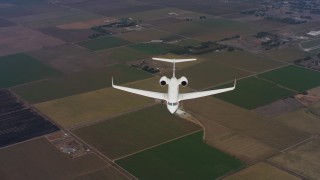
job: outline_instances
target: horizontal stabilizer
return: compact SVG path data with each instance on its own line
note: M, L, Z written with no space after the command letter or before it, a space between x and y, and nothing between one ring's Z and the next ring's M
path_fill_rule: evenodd
M192 58L194 59L173 59L159 58L151 58L154 60L162 61L167 62L176 63L183 62L194 61L197 59Z

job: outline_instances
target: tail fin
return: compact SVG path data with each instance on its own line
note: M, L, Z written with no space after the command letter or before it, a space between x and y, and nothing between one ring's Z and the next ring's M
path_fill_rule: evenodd
M159 58L151 58L154 60L162 61L166 62L170 62L173 63L173 77L175 77L175 63L186 62L193 61L197 60L193 58L194 59L173 59Z

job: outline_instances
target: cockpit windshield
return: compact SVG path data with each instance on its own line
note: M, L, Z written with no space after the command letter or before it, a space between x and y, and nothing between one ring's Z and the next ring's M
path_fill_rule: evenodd
M168 105L171 106L177 106L178 104L178 102L172 103L168 102Z

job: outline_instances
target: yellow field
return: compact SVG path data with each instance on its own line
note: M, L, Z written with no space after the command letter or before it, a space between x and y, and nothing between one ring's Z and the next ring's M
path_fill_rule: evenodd
M215 98L206 97L206 98L195 99L189 101L185 101L184 107L188 112L192 112L194 114L199 114L208 120L212 121L229 128L241 134L246 136L251 137L259 141L276 149L280 150L290 146L308 138L309 134L296 130L280 123L272 120L261 117L254 113L240 108L222 101Z
M248 137L245 137L235 133L233 133L225 137L223 137L218 140L214 141L215 146L222 150L231 154L244 161L249 164L262 160L268 157L276 152L276 149L275 149L256 140Z
M285 64L280 62L274 61L272 59L263 57L252 53L241 51L235 51L231 52L225 51L227 52L214 52L202 55L200 56L206 59L210 60L227 65L231 66L231 67L240 69L245 70L251 72L259 72L278 67Z
M205 141L206 143L232 155L240 159L248 164L251 164L258 161L263 159L275 153L275 149L256 140L248 137L242 136L231 130L214 122L201 117L196 115L194 115L198 121L200 121L205 129Z
M307 55L305 52L301 51L297 45L293 45L295 46L289 46L284 48L273 50L271 50L265 51L261 54L268 57L274 59L286 62L293 62L293 61L298 59L303 58Z
M320 138L318 137L314 138L310 141L295 148L285 152L273 157L269 160L285 168L295 172L302 175L308 179L320 179L320 173L319 169L320 159Z
M143 107L151 104L155 101L149 98L143 97L129 93L124 92L110 88L105 88L107 89L102 89L68 97L45 102L37 104L34 106L43 113L64 127L69 127L73 125L96 120L101 120L114 115L131 110Z
M222 179L227 180L258 180L256 179L263 180L279 179L284 180L296 180L300 179L298 178L272 166L268 164L262 162L249 167L243 170L225 178Z
M277 120L289 126L312 134L319 133L320 131L320 118L311 113L308 109L304 108L289 113L283 114L275 118Z

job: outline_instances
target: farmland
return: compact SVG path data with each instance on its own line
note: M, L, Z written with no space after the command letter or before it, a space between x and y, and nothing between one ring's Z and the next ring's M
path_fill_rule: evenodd
M167 113L165 113L167 110L165 106L161 105L157 105L140 111L128 114L104 121L94 125L73 131L81 138L98 149L111 159L115 159L138 151L164 142L200 129L200 127L194 124Z
M171 51L179 48L180 47L171 44L155 43L139 43L141 44L136 44L129 46L129 47L139 51L146 54L153 55L162 54L167 53Z
M89 180L87 179L94 180L111 179L126 179L124 175L122 175L119 171L115 170L112 166L111 166L100 169L96 171L90 172L86 174L82 174L71 179L74 180Z
M167 7L164 8L151 10L134 13L122 15L115 16L121 18L129 17L128 16L133 18L136 19L142 20L143 22L145 21L149 22L149 21L161 18L164 18L169 16L168 13L174 12L178 14L178 17L197 16L200 14L191 11L187 11L175 8Z
M315 109L315 105L308 108L305 108L301 109L281 115L275 118L277 120L289 126L306 132L312 134L318 134L316 133L320 132L320 119L315 115L314 115L312 111ZM311 109L313 110L308 110Z
M98 54L108 59L109 61L114 60L119 61L117 62L123 63L136 60L145 58L149 56L149 55L135 49L127 47L118 47L120 48L106 49L108 50L99 51Z
M251 33L255 33L253 32L258 31L258 29L254 29L249 26L245 23L230 20L224 19L211 19L209 20L203 20L194 22L174 24L163 26L161 28L167 31L176 33L185 36L196 38L205 41L209 41L207 40L214 41L219 40L224 38L229 37L236 35L241 35Z
M89 49L93 51L96 51L105 49L112 48L129 44L130 42L127 41L116 37L110 36L106 36L108 37L102 37L97 39L84 41L76 43L79 45Z
M280 1L178 0L0 0L0 179L8 180L33 179L71 179L75 180L100 179L290 179L319 179L320 119L320 78L319 37L307 32L319 30L320 18L319 0ZM145 97L111 88L112 76L114 84L143 90L168 93L168 86L159 86L159 79L163 76L172 77L174 66L177 79L184 75L188 80L188 87L179 87L179 93L184 93L230 87L237 80L236 88L229 92L179 102L179 110L173 114L169 114L165 101ZM196 58L197 61L175 64L152 60L151 57L178 59Z
M28 27L36 28L40 28L54 26L58 25L63 24L81 21L84 20L89 20L99 18L101 18L101 16L94 13L86 12L78 10L70 11L66 11L62 9L59 8L54 11L48 12L44 12L39 14L35 14L23 16L19 17L11 18L12 21L17 23L22 24Z
M180 41L176 44L182 46L195 46L200 44L202 42L197 40L191 39L184 39Z
M147 150L119 160L115 162L140 179L214 179L229 172L235 171L243 167L242 162L203 143L202 140L202 132L198 132L187 136Z
M320 73L315 71L300 67L291 65L282 68L271 71L258 75L259 78L262 78L273 82L277 84L294 90L300 92L302 92L320 85Z
M238 172L233 175L232 175L222 179L227 180L237 180L258 179L264 180L273 179L293 180L297 180L300 179L286 172L276 168L266 163L258 163L248 168Z
M316 40L312 40L301 43L301 46L306 49L307 49L319 46L320 42L320 39L314 39Z
M243 69L250 72L259 72L274 68L282 65L284 64L267 58L266 58L246 52L240 51L234 51L232 52L215 52L206 54L200 57L210 60L227 65L232 66L230 67L236 68Z
M16 54L12 55L4 56L0 57L0 88L15 86L16 85L33 81L42 79L48 77L52 76L56 76L60 74L61 73L57 71L43 64L42 64L33 58L25 54Z
M7 90L1 90L0 93L0 148L14 143L20 142L34 137L40 136L44 134L50 133L58 130L58 128L50 122L45 119L35 112L28 108L27 108Z
M189 84L191 88L197 89L201 89L214 86L222 83L246 76L250 75L250 73L248 72L229 67L228 66L211 61L208 60L190 67L177 72L178 77L183 75L184 76L188 77ZM224 73L227 72L229 73Z
M12 89L24 99L31 103L37 103L73 95L111 86L111 78L113 75L117 84L148 78L152 76L145 72L136 70L133 68L123 65L117 65L113 66L99 69L94 69L77 73L71 74L67 76L58 77L43 81L21 86Z
M227 7L224 1L216 1L212 2L210 1L206 1L200 2L192 0L187 2L182 0L177 0L173 2L169 0L154 0L150 1L146 0L142 0L142 1L150 3L154 3L166 6L173 7L194 12L204 13L216 16L217 15L234 13L238 13L238 10L243 8L244 9L249 9L253 8L257 6L256 2L244 3L246 2L238 2L229 3Z
M248 164L251 164L263 159L275 153L276 151L275 149L252 138L245 137L241 135L234 133L230 133L226 135L210 141L210 139L214 137L209 135L207 139L206 140L207 143L214 146L218 148L224 152L226 152L240 159Z
M6 27L0 28L0 56L8 55L18 53L29 51L37 50L42 48L45 47L50 47L60 45L64 43L64 42L60 40L43 34L37 31L20 26L8 26L10 27Z
M239 106L246 109L253 109L267 104L279 99L288 97L294 93L294 92L284 89L273 84L267 81L262 80L255 77L251 77L242 79L237 82L237 86L236 90L229 92L221 94L215 95L215 97ZM216 87L214 89L223 87L232 86L232 83L227 83L229 84Z
M89 29L74 29L70 30L60 29L56 27L45 27L40 29L44 34L47 34L62 40L68 42L76 42L83 41L89 39L89 36L93 34L95 32Z
M317 179L320 177L319 166L320 161L319 158L320 154L319 149L320 145L320 141L319 137L317 137L312 139L312 140L286 152L280 154L269 159L272 162L282 166L290 170L299 174L301 174L309 179Z
M250 112L238 107L215 98L210 98L209 97L205 98L195 99L191 101L185 101L183 106L186 111L197 115L197 114L201 115L200 117L204 118L212 122L228 128L237 132L244 136L253 138L258 141L271 147L277 149L283 149L293 145L301 141L310 137L310 135L301 131L294 129L276 121L272 121L257 115L257 114ZM241 146L243 144L238 144ZM236 149L236 147L232 147Z
M144 29L146 30L135 31L133 32L123 33L117 36L118 37L125 40L132 42L138 43L139 42L148 42L152 40L166 39L168 37L173 36L172 34L154 29Z
M11 147L0 150L0 157L2 162L0 166L0 172L1 170L0 179L24 179L27 177L31 179L69 179L80 175L86 172L101 168L107 165L105 162L93 154L89 154L75 159L71 159L66 156L53 146L44 138L34 140L30 141ZM44 152L46 153L39 153Z
M43 103L35 104L35 107L47 116L59 124L64 127L68 127L79 124L84 123L88 123L96 121L105 119L109 117L129 111L137 109L142 108L151 104L154 103L154 100L145 97L137 96L133 94L120 91L110 88L105 88L76 95L44 102Z
M83 47L79 47L74 45L64 45L58 46L52 48L44 49L39 50L27 53L31 56L34 57L43 63L48 65L63 72L63 73L68 74L89 69L93 68L102 67L110 65L114 63L112 60L103 58L93 52L86 50L85 51Z
M300 50L298 46L288 46L290 47L286 47L279 49L273 50L269 50L262 53L261 54L270 58L286 62L292 62L298 59L304 58L304 57L308 55L304 52Z

